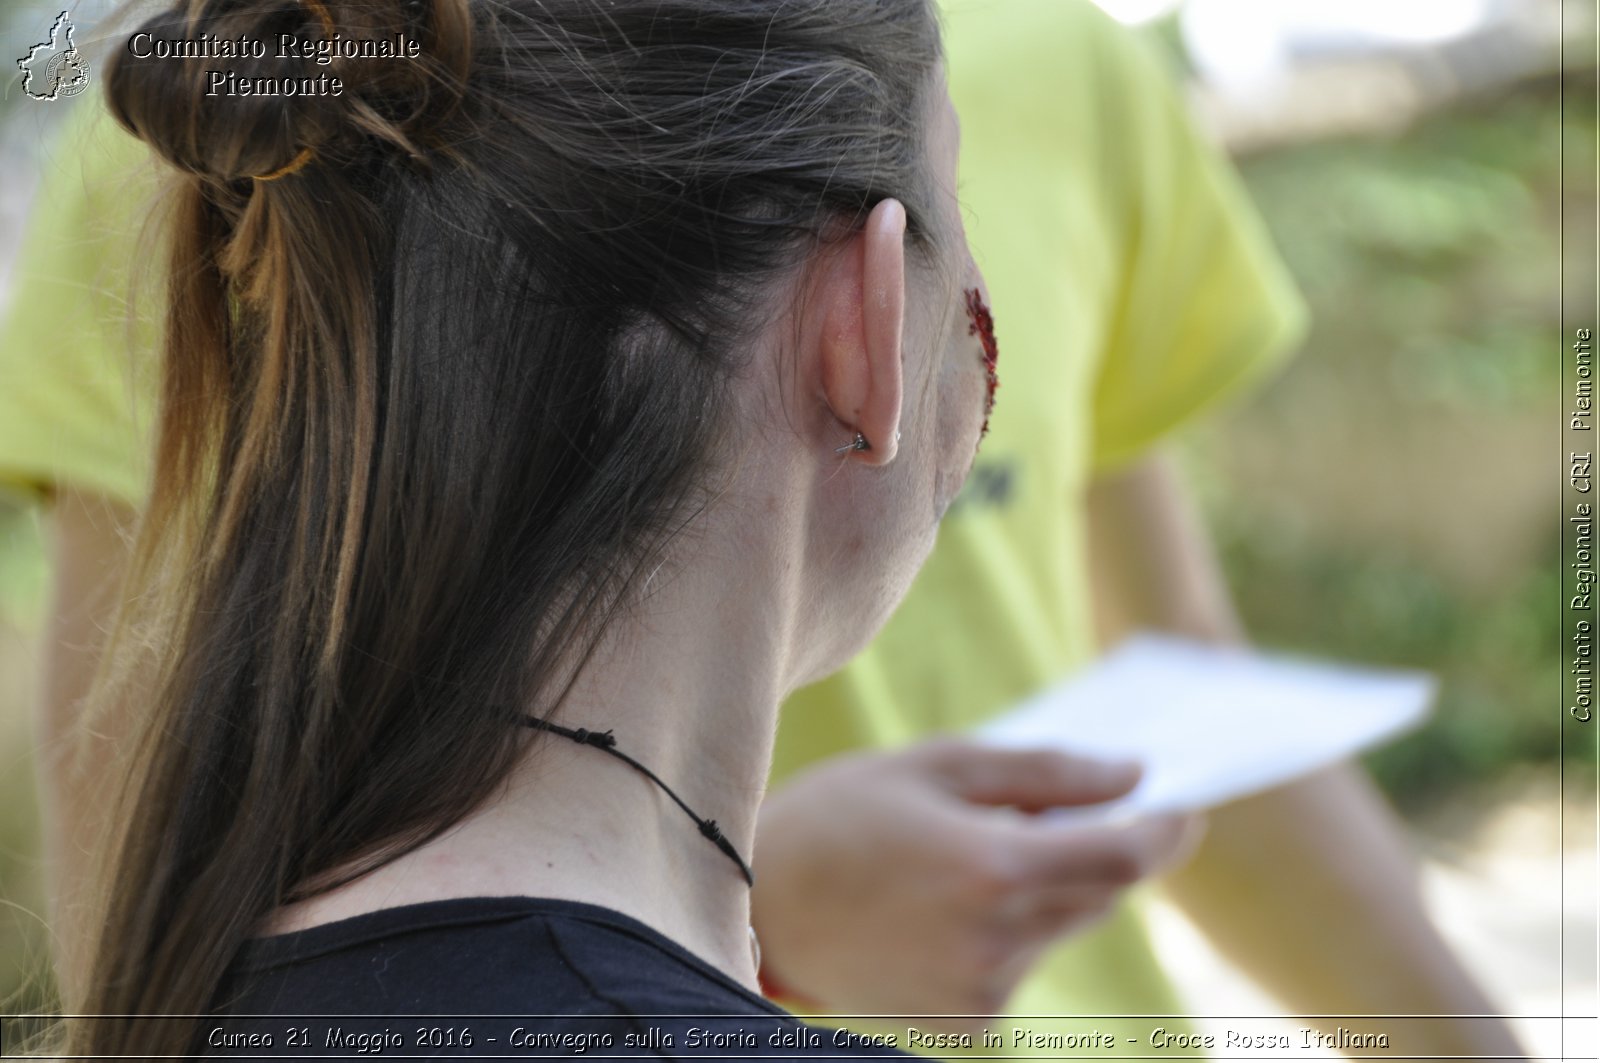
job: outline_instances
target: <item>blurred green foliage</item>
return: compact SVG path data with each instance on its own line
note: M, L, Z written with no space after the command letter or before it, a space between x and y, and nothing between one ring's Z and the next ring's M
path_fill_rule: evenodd
M1558 475L1553 470L1558 439L1560 243L1563 226L1594 229L1593 183L1573 182L1573 161L1595 158L1594 80L1591 71L1567 76L1564 130L1560 86L1554 78L1434 115L1398 136L1316 143L1242 160L1242 173L1311 305L1313 332L1297 360L1245 408L1201 430L1188 454L1247 625L1264 644L1356 660L1426 667L1444 681L1435 717L1422 731L1374 754L1368 764L1393 799L1412 808L1494 779L1515 764L1557 759L1561 699ZM1561 179L1562 138L1569 163L1566 202ZM1437 455L1407 464L1405 453Z

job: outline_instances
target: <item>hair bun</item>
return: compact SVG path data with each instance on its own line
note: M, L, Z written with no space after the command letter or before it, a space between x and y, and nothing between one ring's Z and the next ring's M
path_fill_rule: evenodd
M112 61L108 77L108 103L119 121L175 166L192 173L225 181L290 173L311 157L376 139L412 154L421 154L432 131L462 100L472 47L469 0L196 0L185 7L161 12L138 26Z

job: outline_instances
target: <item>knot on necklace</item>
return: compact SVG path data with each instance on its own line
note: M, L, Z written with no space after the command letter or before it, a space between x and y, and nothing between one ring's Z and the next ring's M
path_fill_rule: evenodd
M593 732L581 727L575 729L571 737L574 741L604 749L615 746L616 741L610 728L603 732Z

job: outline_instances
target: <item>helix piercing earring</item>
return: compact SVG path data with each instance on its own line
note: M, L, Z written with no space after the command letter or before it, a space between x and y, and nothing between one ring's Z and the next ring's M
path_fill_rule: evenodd
M843 454L853 451L865 451L870 450L870 446L864 436L858 431L851 442L834 449L834 454Z

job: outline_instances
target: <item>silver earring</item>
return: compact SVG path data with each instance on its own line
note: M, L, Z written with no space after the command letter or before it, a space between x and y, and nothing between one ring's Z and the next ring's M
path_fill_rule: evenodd
M853 451L866 451L871 448L864 436L858 431L851 442L834 449L834 454L843 454Z

